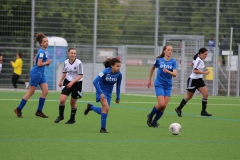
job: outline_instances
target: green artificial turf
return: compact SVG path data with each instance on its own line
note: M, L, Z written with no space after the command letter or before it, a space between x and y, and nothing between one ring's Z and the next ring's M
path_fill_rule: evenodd
M240 155L240 115L240 101L239 97L209 97L207 111L214 115L211 117L200 117L201 105L201 97L197 95L191 100L188 103L183 110L183 117L178 117L175 112L174 109L180 102L184 95L174 95L172 96L163 116L159 122L161 127L157 128L149 128L146 123L147 116L156 102L156 97L153 95L134 95L122 94L120 104L114 103L115 95L113 97L107 123L108 134L103 134L99 133L100 127L100 116L92 111L86 116L83 113L88 102L100 107L100 103L95 103L95 97L93 93L84 93L82 99L78 100L78 108L76 116L76 123L71 125L63 124L69 119L70 113L70 105L68 100L65 109L65 119L56 125L53 121L58 117L59 92L49 92L43 111L50 117L45 119L34 116L36 111L40 94L38 91L31 97L22 111L24 118L17 118L13 111L18 105L22 97L27 92L23 91L14 92L8 91L0 91L0 159L3 160L89 160L93 159L98 160L104 159L111 160L153 160L157 159L170 160L199 160L207 159L212 160L239 159ZM174 122L181 123L182 129L182 133L178 135L173 135L168 131L169 125Z

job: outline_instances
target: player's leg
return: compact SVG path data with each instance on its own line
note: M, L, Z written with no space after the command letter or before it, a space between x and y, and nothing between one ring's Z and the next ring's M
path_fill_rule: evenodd
M53 122L57 123L61 122L60 121L64 119L64 113L65 107L65 103L68 97L68 95L66 95L67 92L63 90L62 91L62 92L60 96L59 111L59 115L55 121Z
M152 120L154 116L158 113L158 110L157 105L159 104L157 104L154 106L153 107L151 111L147 116L147 123L149 127L152 127ZM155 91L156 97L157 97L161 95L163 96L164 95L164 91L162 87L155 86Z
M35 114L35 115L43 118L47 118L49 117L42 112L46 98L46 97L48 93L48 85L46 81L46 77L44 76L43 75L40 79L39 85L42 91L41 95L39 99L38 109L37 110Z
M18 76L17 74L13 73L12 78L12 83L15 90L17 90L17 86Z
M177 108L175 108L175 110L176 112L179 117L182 117L182 111L181 111L183 108L187 103L193 96L196 90L196 86L198 82L197 81L197 80L189 78L188 79L187 83L187 87L186 91L187 89L187 93L185 97L185 99L184 97Z
M16 109L14 111L16 115L20 118L22 118L22 114L21 110L23 109L26 104L28 100L34 93L38 85L39 81L37 76L31 76L31 85L28 90L27 92L23 97L20 103Z
M100 99L101 105L102 103L101 118L101 126L100 133L108 133L106 129L107 118L108 116L109 107L108 98L107 100L108 96L107 98L105 94L104 96L106 97Z
M209 114L206 110L207 106L208 92L207 87L205 86L203 87L198 88L199 91L202 95L203 96L202 101L202 107L201 116L212 116L212 114Z

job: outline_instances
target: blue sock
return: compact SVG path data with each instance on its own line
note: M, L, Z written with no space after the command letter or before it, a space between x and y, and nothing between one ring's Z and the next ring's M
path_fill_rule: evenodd
M148 115L151 117L153 117L158 111L155 106L154 106L150 114Z
M106 130L106 123L108 114L104 113L101 113L101 128L105 128Z
M164 112L158 111L153 121L153 122L157 122L162 116Z
M46 99L41 97L39 98L38 111L42 111L44 104L45 100Z
M21 110L22 110L25 105L27 101L23 99L22 99L18 107L17 108Z
M98 114L101 114L101 108L94 106L92 106L91 109Z

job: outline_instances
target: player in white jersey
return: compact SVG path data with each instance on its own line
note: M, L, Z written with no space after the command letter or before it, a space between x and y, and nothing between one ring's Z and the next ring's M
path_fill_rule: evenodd
M183 98L180 104L175 110L176 111L178 116L181 117L182 117L182 109L186 104L193 96L197 88L202 95L202 107L201 116L212 116L212 114L209 114L206 110L207 105L208 91L203 79L203 75L208 75L209 73L209 71L205 71L205 65L203 60L207 57L208 53L208 50L205 48L201 48L197 54L193 57L194 61L193 62L193 67L192 72L187 82L187 93L185 97L186 98Z
M59 123L60 121L64 119L64 115L65 103L69 95L71 94L71 99L70 103L71 107L71 112L70 119L64 124L71 124L75 123L75 116L77 109L76 103L77 103L78 98L82 98L82 93L83 67L82 62L78 59L76 59L76 49L74 48L70 48L69 47L68 52L69 59L65 60L64 62L64 66L62 76L59 82L59 87L62 87L62 90L60 98L59 111L59 115L55 121L55 123Z

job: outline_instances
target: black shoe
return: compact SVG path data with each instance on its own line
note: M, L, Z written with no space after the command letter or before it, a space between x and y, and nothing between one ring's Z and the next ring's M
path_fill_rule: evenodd
M181 117L182 117L182 111L177 108L175 108L175 110L178 116Z
M155 122L152 122L151 124L151 128L152 127L158 128L159 126L159 124Z
M61 116L57 117L57 119L53 122L58 123L62 120L65 118L63 117L59 117Z
M70 120L72 119L68 120L65 124L72 124L76 122L75 120Z
M202 110L201 115L202 116L212 116L212 114L210 114L205 111L203 112Z
M36 111L35 115L39 117L46 118L48 118L47 114L46 116L42 111Z
M93 104L88 103L87 106L87 107L84 112L84 115L87 115L89 111L93 110L91 109L92 105Z
M101 128L100 131L100 133L108 133L106 129L105 128Z
M152 117L149 116L151 115L147 115L147 123L150 128L152 124Z
M23 118L22 113L20 109L16 108L14 111L15 113L18 117L19 118Z

